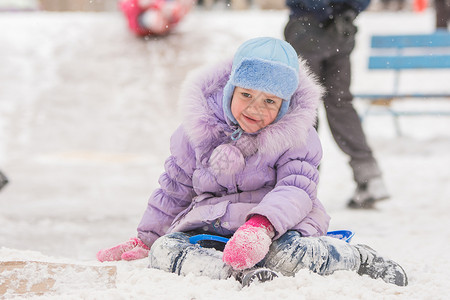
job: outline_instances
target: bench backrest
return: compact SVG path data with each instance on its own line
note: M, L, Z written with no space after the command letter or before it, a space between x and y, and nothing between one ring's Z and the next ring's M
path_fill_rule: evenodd
M395 50L395 54L381 55L374 55L369 58L369 69L391 69L395 70L406 69L412 69L429 68L433 69L444 68L450 68L450 32L439 31L431 34L411 35L388 35L382 36L380 35L372 36L371 45L371 49L391 49ZM415 48L421 49L424 54L416 55L409 55L405 54L406 50ZM446 50L442 53L427 50L436 50L439 48Z

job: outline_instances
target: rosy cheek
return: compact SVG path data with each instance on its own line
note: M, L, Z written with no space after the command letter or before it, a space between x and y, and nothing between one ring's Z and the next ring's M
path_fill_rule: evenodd
M267 116L267 119L273 121L276 117L278 113L279 112L274 111L270 111Z

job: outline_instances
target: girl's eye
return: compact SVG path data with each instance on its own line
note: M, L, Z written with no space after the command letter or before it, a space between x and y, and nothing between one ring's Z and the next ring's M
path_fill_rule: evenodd
M266 101L265 99L266 103L270 104L274 104L276 102L274 100L270 99L266 99Z
M241 93L244 97L248 98L251 98L251 94L243 92Z

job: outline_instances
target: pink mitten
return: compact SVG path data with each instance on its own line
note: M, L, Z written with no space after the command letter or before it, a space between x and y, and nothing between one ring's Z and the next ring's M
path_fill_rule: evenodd
M254 215L243 225L238 229L227 243L223 253L223 261L234 269L238 270L242 270L253 267L253 266L264 258L268 252L274 236L275 235L274 228L266 217L259 215Z
M125 260L134 260L144 258L148 256L149 249L140 239L136 238L132 238L128 241L111 248L100 250L97 254L97 258L100 262L107 261L117 261L122 259Z

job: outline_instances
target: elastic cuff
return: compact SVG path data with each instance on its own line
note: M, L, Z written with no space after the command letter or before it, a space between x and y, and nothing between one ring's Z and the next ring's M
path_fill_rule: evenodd
M275 231L274 228L268 219L264 216L256 214L257 215L253 215L246 223L248 225L250 225L256 227L265 228L267 232L267 233L272 239L275 235Z
M147 250L151 249L147 246L147 245L143 243L143 241L136 237L135 238L131 238L131 240L133 240L136 244L136 246L138 246Z

